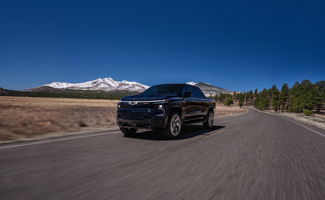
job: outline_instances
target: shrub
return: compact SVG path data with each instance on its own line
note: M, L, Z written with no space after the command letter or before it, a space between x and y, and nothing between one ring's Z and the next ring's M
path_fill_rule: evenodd
M234 103L233 102L233 101L231 97L228 97L224 103L224 105L229 106Z
M312 116L313 114L313 112L309 110L305 110L304 109L303 114L307 116Z

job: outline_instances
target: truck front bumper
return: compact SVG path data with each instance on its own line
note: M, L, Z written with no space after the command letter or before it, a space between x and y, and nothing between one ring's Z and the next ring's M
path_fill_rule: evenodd
M118 126L128 128L157 129L165 128L167 123L167 117L160 111L156 109L146 109L146 111L142 110L138 110L119 109L117 113L116 121Z

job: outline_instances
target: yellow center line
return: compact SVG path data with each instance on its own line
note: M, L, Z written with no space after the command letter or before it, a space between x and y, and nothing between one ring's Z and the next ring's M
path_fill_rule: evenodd
M222 130L222 131L217 132L213 134L209 135L203 138L208 138L209 137L217 134L225 131L226 130Z

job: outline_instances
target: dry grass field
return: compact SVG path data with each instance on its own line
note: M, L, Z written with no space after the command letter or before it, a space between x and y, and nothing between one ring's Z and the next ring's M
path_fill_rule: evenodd
M216 109L216 114L215 114L218 118L218 116L222 116L238 114L242 113L247 111L247 109L241 109L237 106L233 106L231 107L225 106L221 104L217 104Z
M49 133L54 133L74 132L79 131L86 127L90 128L94 127L111 127L115 126L116 107L118 100L99 100L55 98L43 98L21 97L12 97L0 96L0 141L15 140L20 140L26 138L30 138ZM246 110L233 107L217 106L215 115L220 116L235 114L247 111Z
M52 132L63 132L78 131L84 127L113 126L115 123L116 105L118 101L104 100L71 99L47 98L15 97L0 97L0 140L12 140L24 137L31 137Z

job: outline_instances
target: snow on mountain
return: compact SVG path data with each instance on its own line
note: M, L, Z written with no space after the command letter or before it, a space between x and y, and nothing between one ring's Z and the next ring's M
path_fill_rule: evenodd
M123 80L124 81L116 81L109 77L110 78L105 78L101 79L101 78L91 81L80 83L73 83L59 82L55 82L48 84L42 86L47 86L59 89L66 89L85 90L92 90L113 91L123 91L138 92L142 92L148 88L150 87L136 82L131 82Z
M212 85L201 81L197 83L193 82L187 82L187 84L192 85L194 85L200 88L204 94L208 97L213 97L221 93L230 93L232 92L223 88L217 87L213 85Z
M191 85L195 85L197 83L193 82L187 82L187 84Z

